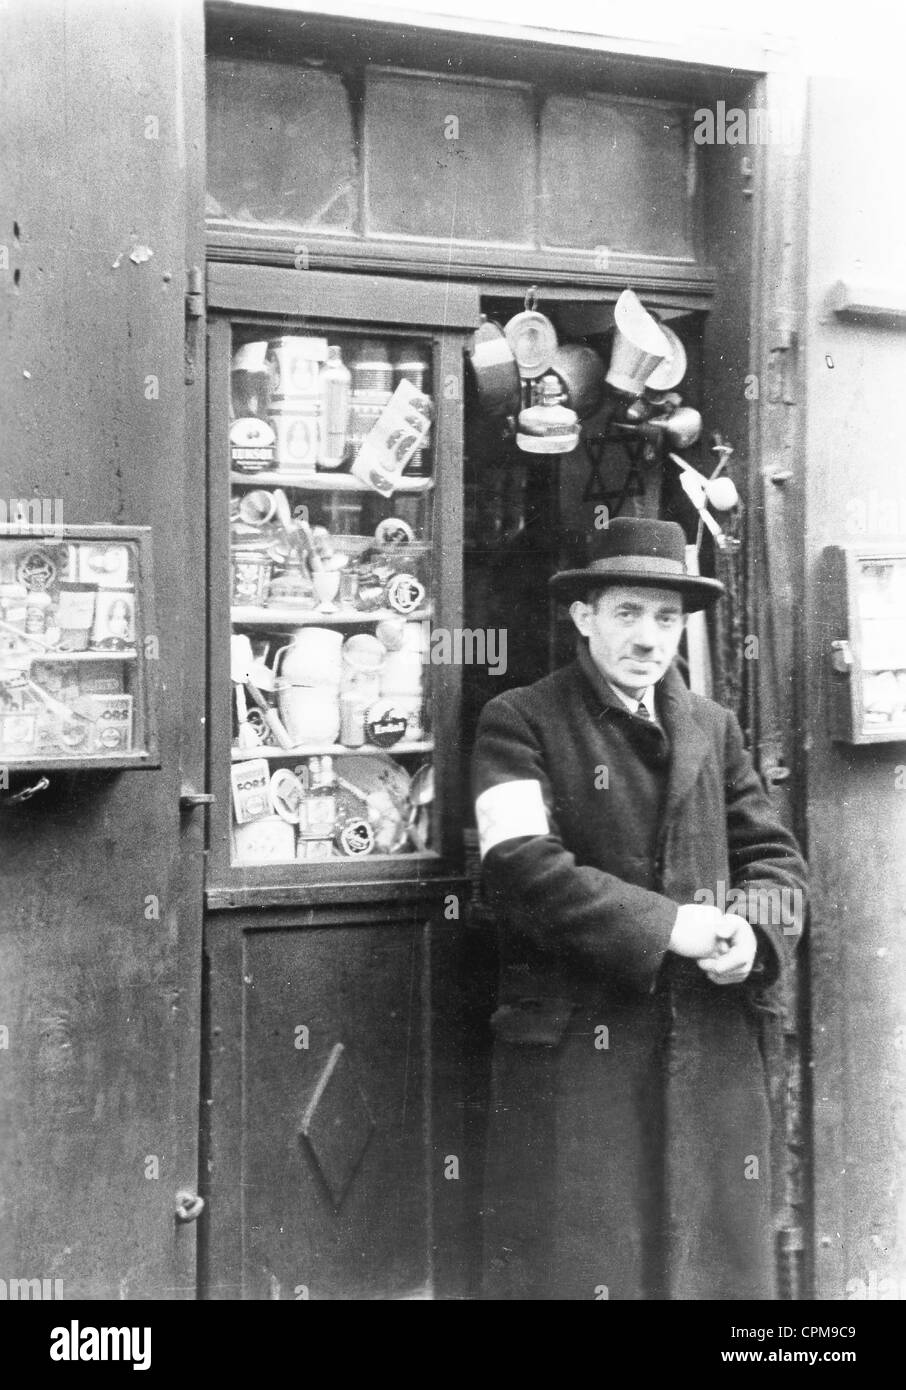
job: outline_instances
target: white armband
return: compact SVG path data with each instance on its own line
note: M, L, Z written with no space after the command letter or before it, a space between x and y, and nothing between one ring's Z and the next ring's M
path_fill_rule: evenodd
M518 837L547 835L550 829L539 780L525 779L496 784L477 796L475 804L481 859L498 843Z

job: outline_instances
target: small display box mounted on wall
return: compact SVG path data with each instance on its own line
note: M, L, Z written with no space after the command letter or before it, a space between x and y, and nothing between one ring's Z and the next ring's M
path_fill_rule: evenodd
M157 663L149 528L101 526L79 528L11 523L0 526L0 766L8 770L118 769L159 766L152 694Z
M825 553L835 626L830 641L829 705L830 733L835 740L855 744L906 741L906 546L830 546Z

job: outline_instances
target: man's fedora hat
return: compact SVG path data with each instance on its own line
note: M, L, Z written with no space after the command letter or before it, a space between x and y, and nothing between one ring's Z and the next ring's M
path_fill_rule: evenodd
M697 611L709 605L724 593L724 586L717 580L689 574L685 562L686 537L682 527L675 522L648 518L618 517L593 534L589 548L593 555L583 568L560 571L551 577L549 585L556 598L565 604L584 599L591 589L615 585L655 587L674 590L682 595L686 612Z

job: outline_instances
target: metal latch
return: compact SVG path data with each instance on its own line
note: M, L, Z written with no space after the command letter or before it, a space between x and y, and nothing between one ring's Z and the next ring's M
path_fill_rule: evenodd
M40 776L38 780L15 793L3 798L0 804L8 806L23 804L30 800L37 794L47 790L50 785L49 779L45 776Z
M186 811L202 806L209 806L215 803L215 797L212 793L197 792L188 787L184 787L181 792L179 802L181 810Z
M846 675L850 674L855 663L849 641L845 639L838 639L831 642L832 660L833 669L838 673Z

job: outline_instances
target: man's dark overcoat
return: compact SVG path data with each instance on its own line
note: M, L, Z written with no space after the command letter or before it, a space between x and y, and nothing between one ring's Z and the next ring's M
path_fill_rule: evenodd
M778 820L743 744L741 729L732 712L688 690L674 665L656 687L658 717L670 739L626 709L581 646L577 661L530 686L490 700L480 718L473 764L479 832L495 843L483 860L483 888L501 927L501 978L495 1037L484 1212L484 1296L493 1299L762 1299L774 1297L771 1171L771 1118L765 1060L777 1029L779 977L800 933L805 869L794 839ZM705 900L721 904L738 888L747 889L746 912L760 942L755 970L744 985L716 986L696 964L666 951L678 905ZM509 783L525 805L542 797L548 831L507 837L508 810L482 794Z

